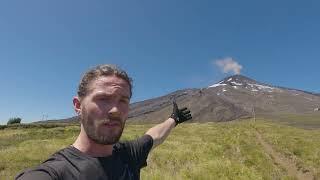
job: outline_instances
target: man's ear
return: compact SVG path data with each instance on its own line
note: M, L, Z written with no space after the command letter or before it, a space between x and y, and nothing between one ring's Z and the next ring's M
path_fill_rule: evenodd
M76 95L73 99L73 106L75 111L79 116L81 112L81 102L79 97L77 96Z

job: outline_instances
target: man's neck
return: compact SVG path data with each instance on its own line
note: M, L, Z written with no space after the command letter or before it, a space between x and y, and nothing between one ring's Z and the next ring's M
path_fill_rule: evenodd
M86 134L81 131L78 137L74 143L72 145L79 150L84 153L90 156L95 157L103 157L112 155L113 145L107 145L99 144L91 140Z

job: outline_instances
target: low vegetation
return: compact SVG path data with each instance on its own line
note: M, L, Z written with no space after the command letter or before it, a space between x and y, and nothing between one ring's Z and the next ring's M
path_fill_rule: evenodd
M13 117L15 118L10 118L7 123L7 125L14 124L20 124L22 119L18 117Z
M176 127L165 142L149 154L148 162L148 166L141 171L141 179L296 179L286 169L279 164L275 163L273 157L266 151L257 138L257 133L278 152L289 158L294 159L294 166L305 172L310 172L316 179L320 179L320 130L306 130L289 126L276 124L258 119L256 122L249 121L238 121L226 123L199 123L182 124ZM20 170L37 165L47 158L52 153L72 143L76 138L80 129L78 125L67 126L65 125L60 125L49 127L44 125L25 128L9 127L0 130L0 179L12 179ZM124 140L129 140L140 136L153 125L140 125L128 124L121 139Z

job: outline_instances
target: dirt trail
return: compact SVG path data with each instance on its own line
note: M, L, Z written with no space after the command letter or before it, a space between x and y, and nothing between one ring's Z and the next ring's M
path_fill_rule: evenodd
M272 157L276 164L277 164L284 168L287 172L289 176L294 177L295 177L300 180L311 180L315 179L313 175L310 171L304 172L296 166L294 160L287 158L283 155L282 154L275 151L270 144L269 144L262 138L261 134L257 131L256 132L256 136L258 140L258 141L263 147L266 152Z

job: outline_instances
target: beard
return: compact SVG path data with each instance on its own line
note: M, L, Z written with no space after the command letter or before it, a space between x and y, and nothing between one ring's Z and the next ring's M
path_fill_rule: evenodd
M122 134L124 128L124 124L121 118L114 118L116 117L105 119L97 119L91 118L85 113L86 111L84 108L83 110L81 118L80 116L82 125L89 139L93 141L98 144L106 145L110 145L114 144L119 141L120 138ZM113 127L111 127L107 129L104 127L106 122L117 122L118 124L117 126Z

